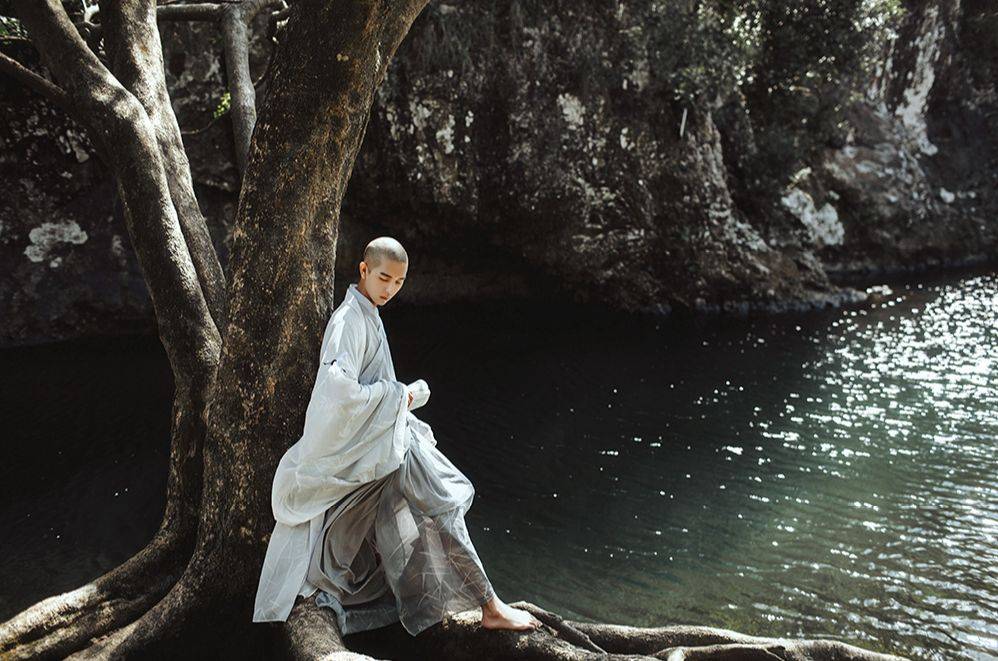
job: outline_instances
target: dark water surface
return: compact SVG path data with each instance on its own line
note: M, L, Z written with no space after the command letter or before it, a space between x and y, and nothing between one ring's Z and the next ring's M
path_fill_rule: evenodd
M916 658L998 658L998 275L980 272L953 279L893 283L884 301L843 310L771 318L672 320L623 316L587 308L470 305L382 310L400 379L426 378L434 394L419 415L433 426L441 448L472 480L478 493L468 517L469 530L498 593L506 602L524 598L568 617L644 625L697 622L761 635L827 637ZM1 485L0 620L32 602L94 578L141 548L158 526L164 497L171 376L156 338L115 339L0 351Z

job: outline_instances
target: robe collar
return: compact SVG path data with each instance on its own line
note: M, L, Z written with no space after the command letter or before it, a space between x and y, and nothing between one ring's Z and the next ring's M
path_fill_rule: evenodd
M353 295L357 300L359 305L364 312L377 320L379 317L379 313L376 305L371 302L364 294L359 291L356 283L351 283L348 287L348 295Z

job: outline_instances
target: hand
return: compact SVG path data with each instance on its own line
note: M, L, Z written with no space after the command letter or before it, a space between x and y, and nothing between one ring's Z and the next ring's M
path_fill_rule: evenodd
M429 387L423 379L419 379L406 385L409 395L409 409L417 408L426 404L430 394Z
M413 395L411 391L407 391L408 397L407 409L410 405L411 406L413 399Z

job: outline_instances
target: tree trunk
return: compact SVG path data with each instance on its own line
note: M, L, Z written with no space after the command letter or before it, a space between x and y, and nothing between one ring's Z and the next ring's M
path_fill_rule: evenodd
M375 93L397 48L427 0L302 0L293 6L285 33L277 48L250 145L233 238L228 292L193 194L189 166L165 89L155 5L151 0L109 2L102 12L103 32L114 75L84 43L57 0L19 0L19 14L63 91L48 90L55 99L64 93L116 176L131 239L153 298L160 334L176 379L168 504L161 529L149 546L120 567L77 591L45 600L0 626L0 651L4 658L126 658L259 656L261 650L300 659L348 653L330 612L300 599L286 624L252 625L252 606L267 539L274 526L270 502L272 478L281 455L300 435L323 330L333 303L333 270L341 202L364 135ZM521 603L547 625L530 634L481 630L474 612L455 615L413 640L404 633L397 647L435 658L778 658L895 659L838 643L754 638L728 631L698 627L647 629L568 622L533 605ZM399 635L400 626L383 635Z
M0 652L15 649L18 656L61 656L88 643L90 639L133 620L163 596L182 569L194 543L201 492L202 459L201 454L206 428L202 415L222 345L203 293L204 283L217 288L220 282L209 280L210 264L204 269L205 281L198 277L174 203L157 132L144 105L112 75L81 38L59 2L17 2L18 13L50 69L65 89L65 96L115 176L125 211L125 221L156 310L160 336L170 361L176 386L172 417L170 470L166 509L161 527L149 545L120 567L73 592L45 600L0 626ZM148 52L153 35L147 29L141 39L136 33L145 3L122 3L114 8L121 13L121 23L131 20L132 30L121 30L130 50ZM142 74L137 73L132 82L139 88ZM154 34L155 53L159 53L158 33ZM148 95L150 106L157 102Z
M275 56L267 96L259 112L236 219L231 256L228 319L218 374L207 414L209 429L204 455L205 478L197 546L187 569L172 591L137 623L113 635L106 648L129 653L161 648L160 641L183 637L185 643L206 644L222 630L232 630L234 621L245 626L251 622L252 603L267 538L274 524L270 507L270 488L279 456L299 437L323 329L332 305L332 279L340 203L364 134L375 90L384 77L389 61L426 0L387 5L379 2L304 2L296 5Z

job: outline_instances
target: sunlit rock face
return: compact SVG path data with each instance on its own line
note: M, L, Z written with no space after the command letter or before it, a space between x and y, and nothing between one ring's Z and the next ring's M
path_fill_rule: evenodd
M915 6L885 51L880 74L860 91L846 115L849 128L845 144L823 150L766 203L736 204L737 176L752 176L729 166L739 149L753 149L751 109L743 110L740 120L715 121L716 107L688 107L675 103L651 54L656 45L646 26L655 24L656 3L595 3L551 9L519 2L506 12L490 12L466 4L438 3L429 7L399 52L398 60L381 90L346 202L361 223L405 236L429 264L415 273L442 276L411 281L432 296L460 299L487 294L538 293L539 286L554 283L573 299L605 301L632 310L678 307L744 309L737 302L768 308L836 298L825 274L959 262L993 252L998 228L994 132L980 121L994 110L994 81L985 74L968 81L958 30L961 22L996 19L982 9L947 0ZM494 264L467 285L447 280L455 254L447 237L459 237L473 263ZM954 181L952 160L980 163L976 176ZM946 127L955 123L965 126L961 136ZM975 50L996 57L998 46ZM961 101L973 90L977 105Z
M992 3L948 1L916 3L887 52L883 70L848 114L849 138L845 147L825 150L824 158L815 164L809 185L816 197L835 208L843 227L843 240L818 251L827 272L860 273L884 269L968 262L994 256L998 235L998 127L996 81L998 77L998 10Z
M849 111L847 144L829 147L761 203L742 194L745 172L732 166L754 143L751 113L723 110L738 106L739 93L702 107L675 102L653 58L656 3L572 3L555 12L548 5L431 3L417 20L377 94L363 146L345 198L338 249L337 292L353 278L364 242L383 233L399 237L410 251L411 265L403 300L418 303L515 297L594 302L633 311L787 309L855 299L854 293L831 286L827 274L956 261L995 251L996 175L994 63L998 45L987 39L996 17L981 3L939 0L915 8L885 58L882 72ZM1 342L50 339L140 326L152 330L151 309L105 169L73 124L36 98L5 84L0 104L6 120L0 130L4 167L0 246L6 267L0 277ZM224 91L224 66L213 26L168 23L163 28L167 79L191 159L198 195L224 263L238 191L228 114L212 119ZM262 77L270 49L262 22L255 31L252 71ZM968 35L975 38L972 64L965 55Z

